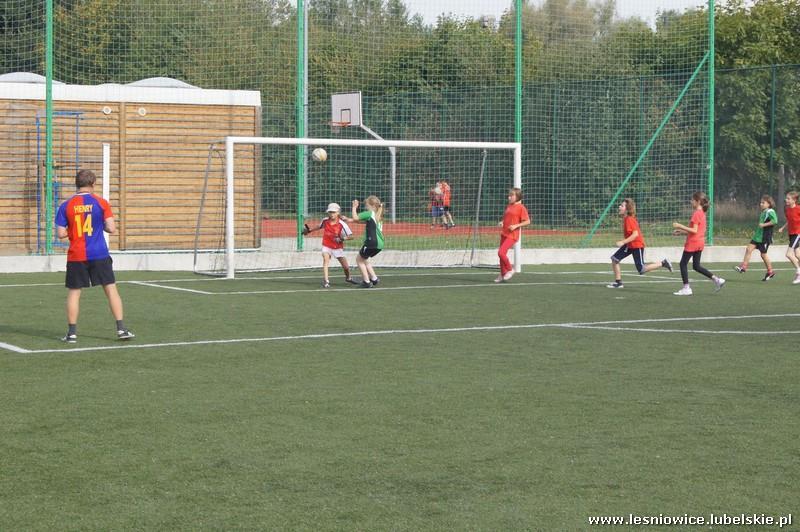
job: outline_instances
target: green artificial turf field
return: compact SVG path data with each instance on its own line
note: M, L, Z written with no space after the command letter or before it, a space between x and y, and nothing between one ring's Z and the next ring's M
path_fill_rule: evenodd
M730 280L721 293L692 272L694 297L672 296L681 285L678 272L635 275L627 264L622 291L604 287L612 278L607 265L529 267L506 284L492 284L495 272L483 270L380 270L382 281L374 290L349 287L334 267L333 289L321 290L319 271L268 273L228 281L166 272L119 272L126 324L138 336L129 343L115 342L113 321L100 288L84 292L77 345L63 345L65 292L62 274L3 275L0 280L4 312L0 322L0 530L587 530L590 516L747 514L786 515L796 511L800 469L799 387L800 291L785 265L769 283L761 282L762 270L739 275L727 265L710 265Z

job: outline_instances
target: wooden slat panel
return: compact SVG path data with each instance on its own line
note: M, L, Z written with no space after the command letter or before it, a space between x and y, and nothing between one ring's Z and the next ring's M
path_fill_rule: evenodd
M222 106L88 102L55 102L55 111L80 111L79 138L75 138L75 118L58 116L54 120L54 160L58 179L62 184L60 201L73 194L72 179L75 169L75 150L79 149L80 165L94 169L100 178L103 141L112 144L111 202L120 226L120 233L111 237L112 249L120 246L132 249L192 248L194 241L195 226L206 169L209 143L223 141L226 135L252 136L259 131L258 108ZM0 100L0 134L6 140L0 148L0 223L17 234L0 236L0 253L11 248L35 251L38 215L36 200L37 181L44 170L36 163L44 164L44 102ZM256 177L259 165L256 158L259 149L250 146L238 146L236 150L237 198L237 245L244 245L239 240L257 242L260 230L258 217L259 203ZM205 206L204 220L222 220L224 209L223 161L215 156L211 170L210 197ZM139 218L156 216L170 227L165 231L154 231L151 224L141 222ZM206 240L216 245L219 238L213 237ZM106 105L112 110L108 115L102 112ZM147 110L144 116L139 115L139 107ZM36 122L37 112L40 118L38 131Z

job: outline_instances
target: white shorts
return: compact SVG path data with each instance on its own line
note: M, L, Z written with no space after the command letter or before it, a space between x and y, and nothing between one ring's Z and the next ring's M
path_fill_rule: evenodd
M330 248L326 246L322 246L322 253L330 255L335 258L339 259L344 257L344 248Z

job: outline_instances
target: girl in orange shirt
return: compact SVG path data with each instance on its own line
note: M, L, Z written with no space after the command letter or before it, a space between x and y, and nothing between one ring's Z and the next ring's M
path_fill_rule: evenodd
M797 270L792 284L800 284L800 205L798 205L798 200L800 196L797 191L791 191L786 194L785 201L785 211L786 223L777 230L781 234L788 226L789 244L786 252L786 256Z
M513 277L513 268L507 256L509 250L520 238L521 232L521 228L530 224L530 218L526 208L522 203L522 192L520 188L513 188L509 190L508 199L508 205L504 214L502 222L499 224L502 228L501 235L501 242L498 250L498 254L500 262L500 275L493 281L496 283L507 281Z
M618 250L611 256L612 270L615 276L615 281L606 287L611 288L623 288L621 273L620 262L629 255L633 255L634 263L639 274L643 275L647 272L663 267L672 273L672 265L666 257L660 262L644 264L645 242L636 217L636 206L633 198L625 198L620 204L618 210L620 216L623 220L623 240L617 241Z
M706 215L709 205L709 200L706 194L698 191L693 194L691 201L693 212L689 227L674 221L673 226L675 235L686 234L686 240L680 264L680 269L683 282L683 287L673 295L689 296L693 293L689 284L688 271L688 260L692 259L694 270L712 280L715 286L715 291L719 291L726 283L725 279L719 277L713 274L701 265L700 261L705 242L706 223Z

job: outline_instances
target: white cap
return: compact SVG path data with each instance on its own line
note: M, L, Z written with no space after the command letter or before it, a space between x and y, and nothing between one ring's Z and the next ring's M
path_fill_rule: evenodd
M340 206L336 203L330 203L327 208L326 212L340 212L341 210Z

